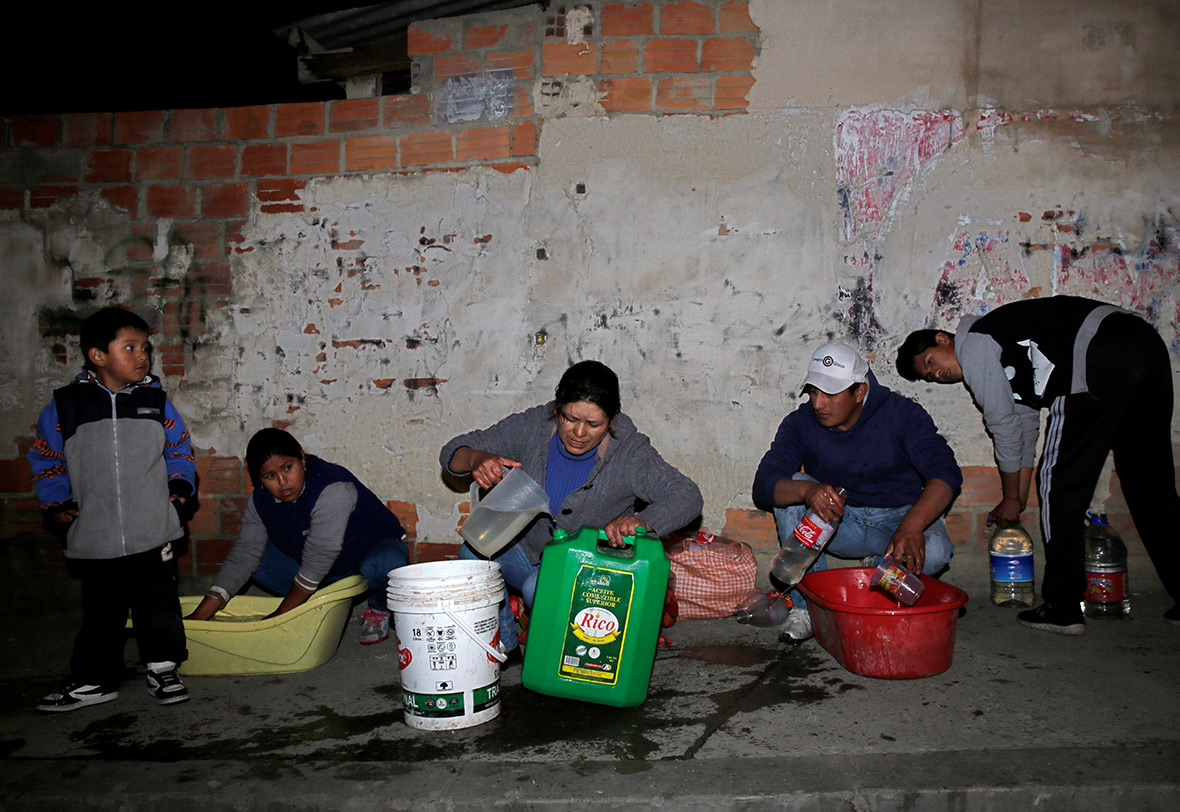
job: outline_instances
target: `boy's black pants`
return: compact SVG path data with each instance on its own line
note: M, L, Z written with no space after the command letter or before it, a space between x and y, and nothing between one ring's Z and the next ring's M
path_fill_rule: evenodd
M1171 431L1173 400L1171 361L1166 345L1151 325L1136 316L1114 314L1104 319L1089 346L1087 358L1087 388L1091 391L1057 398L1051 406L1038 473L1038 490L1041 506L1041 528L1045 542L1044 599L1055 607L1077 606L1085 589L1083 533L1085 516L1106 457L1113 450L1115 468L1135 526L1161 580L1173 600L1180 601L1180 550L1176 524L1180 517L1180 496L1176 492Z
M179 600L177 567L170 542L152 550L116 559L75 560L73 564L81 578L83 626L76 638L70 665L73 679L88 684L117 685L122 681L126 618L130 610L141 659L144 663L170 661L180 664L187 656L186 641Z

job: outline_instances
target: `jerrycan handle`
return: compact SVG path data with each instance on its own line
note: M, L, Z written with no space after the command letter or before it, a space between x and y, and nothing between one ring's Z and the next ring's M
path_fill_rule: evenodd
M649 529L641 525L636 527L635 536L624 536L625 546L621 548L612 547L608 542L605 530L599 530L597 549L599 554L623 559L633 559L636 555L638 549L634 539L645 538Z

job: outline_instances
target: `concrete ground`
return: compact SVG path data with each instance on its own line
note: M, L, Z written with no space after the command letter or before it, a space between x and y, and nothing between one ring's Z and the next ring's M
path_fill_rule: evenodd
M191 702L157 707L131 667L135 647L128 645L129 676L118 701L66 714L40 714L32 709L39 696L60 686L78 617L67 607L35 612L10 607L0 615L0 812L20 810L304 810L668 809L748 810L1177 810L1180 805L1180 631L1162 620L1169 603L1146 561L1132 561L1133 620L1089 622L1085 637L1066 638L1026 629L988 600L985 555L960 553L946 579L972 596L959 620L952 667L937 676L898 682L850 674L813 640L796 647L780 644L772 630L743 627L729 620L681 621L668 632L675 647L658 653L647 700L638 708L620 709L538 695L521 687L519 665L502 677L502 714L491 722L454 732L415 731L403 722L395 644L357 645L357 609L336 657L317 670L285 676L190 677Z

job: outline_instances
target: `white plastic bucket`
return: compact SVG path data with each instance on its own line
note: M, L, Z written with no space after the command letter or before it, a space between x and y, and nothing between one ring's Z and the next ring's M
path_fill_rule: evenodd
M499 564L494 562L457 560L414 564L389 571L387 605L394 614L406 724L424 730L452 730L473 726L495 718L500 712L500 664L506 659L499 642L499 607L504 593Z

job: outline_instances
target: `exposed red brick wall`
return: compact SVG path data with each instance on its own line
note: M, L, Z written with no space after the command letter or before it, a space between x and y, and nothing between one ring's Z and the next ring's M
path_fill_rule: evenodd
M111 256L109 273L72 280L77 312L113 300L159 314L154 341L167 388L174 391L196 382L188 379L207 313L227 306L233 297L233 259L242 246L243 226L252 215L305 212L302 193L312 179L343 175L420 172L488 166L505 171L534 167L546 113L533 108L534 83L577 76L594 82L608 114L707 115L743 113L761 40L744 1L587 3L593 18L586 31L566 32L565 6L529 15L518 11L422 22L408 31L418 93L328 102L257 105L242 108L18 115L4 120L0 153L20 151L19 160L0 160L0 208L39 223L45 209L80 195L97 195L129 217L131 231ZM215 572L235 534L248 486L239 460L198 450L202 505L189 527L193 546L181 565L189 575ZM39 532L40 522L22 449L19 457L0 460L0 537ZM453 88L491 78L503 85L503 116L454 121L440 113ZM154 252L161 220L167 220L170 245L192 251L192 263L180 280L166 276ZM44 320L41 338L64 366L74 334L63 323ZM419 544L414 560L455 556L457 543ZM417 531L417 505L390 503L412 535ZM25 172L30 158L46 171Z

